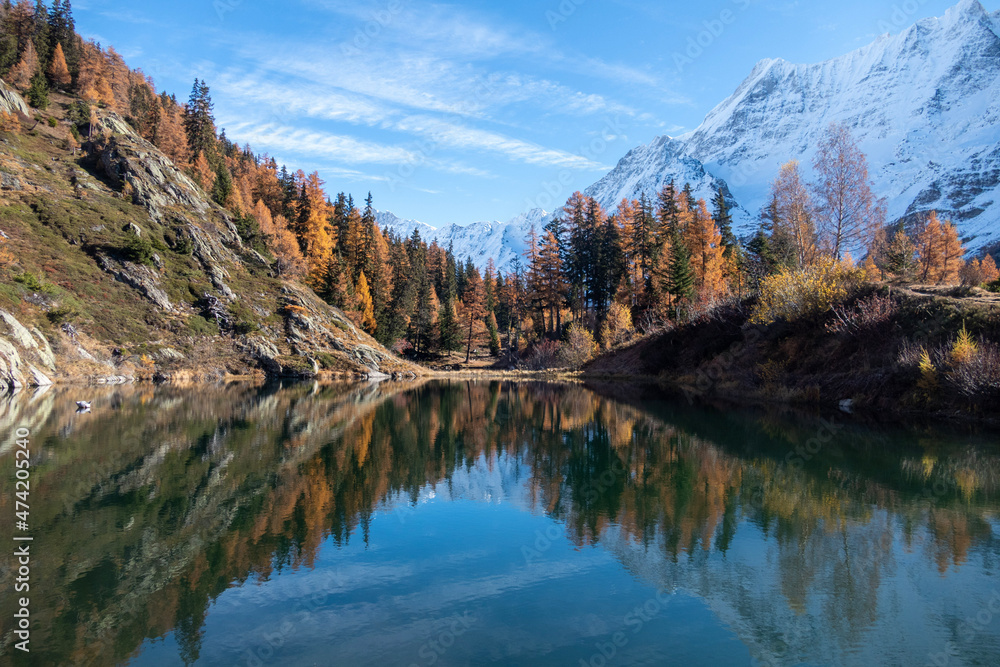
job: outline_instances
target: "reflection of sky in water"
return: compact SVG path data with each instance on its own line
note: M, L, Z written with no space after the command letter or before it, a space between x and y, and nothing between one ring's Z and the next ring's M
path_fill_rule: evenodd
M509 507L461 501L423 505L401 525L390 515L372 523L368 550L358 541L343 549L325 543L316 569L285 573L262 585L252 584L223 593L208 616L201 656L205 664L231 664L236 660L253 662L247 649L262 657L268 654L267 638L280 646L269 661L278 664L406 665L427 663L434 650L429 642L452 628L459 619L472 619L469 627L435 664L476 664L493 661L539 664L570 664L589 657L617 631L627 631L629 640L617 659L642 656L664 659L689 642L691 631L712 645L702 657L713 656L712 662L748 663L746 649L693 598L678 594L635 635L636 625L626 627L623 620L630 611L653 599L656 591L631 577L607 551L589 547L579 550L558 537L536 562L526 563L520 547L535 544L536 531L544 535L551 521ZM132 664L159 665L177 660L173 642L152 643Z
M659 600L656 589L624 570L613 553L596 546L577 547L564 537L562 527L532 508L526 483L531 471L504 454L488 463L482 456L471 470L459 469L448 482L422 488L417 505L411 509L408 500L394 499L371 522L367 547L360 538L339 549L330 541L324 544L315 569L285 572L264 583L251 583L222 594L209 614L200 658L205 664L251 664L269 654L268 637L278 648L263 664L409 665L438 664L577 664L614 649L617 664L666 664L685 655L684 664L751 664L746 648L696 597L667 591ZM131 665L159 665L178 660L174 641L151 642ZM437 653L429 642L462 627L461 618L470 624L449 649ZM613 645L615 632L622 632L626 642L620 647Z

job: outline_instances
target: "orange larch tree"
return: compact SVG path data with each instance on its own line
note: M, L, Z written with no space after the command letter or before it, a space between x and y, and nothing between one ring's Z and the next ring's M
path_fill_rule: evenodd
M691 255L690 264L695 276L695 285L702 297L709 300L713 299L725 290L724 268L725 264L723 253L722 237L713 219L709 214L704 200L699 200L696 209L691 216L691 220L683 237Z
M57 43L53 54L51 63L47 73L50 80L55 85L63 88L69 85L72 81L72 77L69 71L61 43Z

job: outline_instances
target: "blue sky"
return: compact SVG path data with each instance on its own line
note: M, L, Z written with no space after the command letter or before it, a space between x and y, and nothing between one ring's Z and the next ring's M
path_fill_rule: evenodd
M329 192L350 191L360 201L370 189L378 208L435 225L510 218L536 205L552 211L572 193L598 180L631 148L662 134L678 135L695 128L709 110L732 93L758 60L771 56L802 63L822 61L860 47L884 32L897 33L921 18L940 15L955 2L932 0L842 0L836 3L758 0L712 0L684 4L650 0L475 0L454 4L416 0L296 0L284 2L245 0L173 0L169 2L75 1L77 31L123 53L128 63L152 76L157 86L186 101L194 77L205 79L213 92L217 122L231 138L294 168L320 172ZM1000 0L982 2L990 12L1000 7Z

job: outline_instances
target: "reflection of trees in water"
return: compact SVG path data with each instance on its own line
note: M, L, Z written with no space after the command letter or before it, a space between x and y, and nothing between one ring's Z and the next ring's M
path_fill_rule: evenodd
M317 387L304 384L283 390L240 387L170 390L106 390L88 420L71 413L65 393L50 392L34 443L43 456L35 473L33 520L46 535L46 559L36 564L39 579L47 582L44 605L35 606L35 638L54 661L107 663L123 659L146 639L175 629L185 660L197 658L207 604L234 583L269 579L277 569L312 567L325 539L341 545L358 536L366 540L372 513L393 497L416 499L427 484L446 484L454 472L505 454L525 465L529 502L565 523L569 538L578 545L604 542L629 567L656 584L692 588L709 600L726 590L734 625L747 624L753 636L772 635L783 617L819 613L833 635L853 642L876 621L880 583L895 570L892 540L901 533L907 548L922 550L941 572L965 563L976 544L996 550L987 516L997 496L997 459L974 450L942 451L939 443L886 442L885 435L849 433L849 445L837 440L801 470L786 464L786 453L814 436L815 424L712 414L667 413L606 398L582 387L474 382L416 386ZM774 550L774 564L757 572L709 565L713 554L727 555L743 522L764 534ZM30 410L17 400L0 405L0 421L30 418ZM0 529L13 513L7 497L0 498ZM781 654L782 639L768 643L765 652ZM12 466L10 456L0 460L0 475ZM746 592L747 582L757 580L760 591ZM773 607L778 592L787 604Z

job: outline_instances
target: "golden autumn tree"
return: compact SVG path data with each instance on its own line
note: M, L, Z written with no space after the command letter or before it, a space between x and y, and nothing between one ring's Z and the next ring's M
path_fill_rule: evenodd
M695 276L695 283L701 297L710 300L725 291L725 263L723 252L722 237L713 219L709 214L704 200L699 200L696 209L690 215L690 221L686 228L684 239L690 253L690 264Z
M98 104L113 105L114 101L114 95L107 79L107 65L103 53L95 43L89 42L82 45L76 88L81 97L89 102Z
M200 151L190 166L193 177L196 182L206 193L211 192L216 177L215 173L211 168L204 154Z
M636 306L641 302L645 287L645 272L647 268L644 264L645 260L640 244L646 234L638 232L643 222L640 217L642 213L640 201L623 199L619 204L615 216L620 228L620 248L625 264L625 277L623 281L621 299L632 307Z
M368 281L364 273L365 272L361 272L356 286L355 291L360 317L360 324L363 329L372 336L376 332L377 324L374 313L374 307Z
M471 359L471 349L476 323L480 323L485 314L484 284L478 270L474 268L467 277L467 285L462 299L463 305L463 314L467 322L467 349L466 364Z
M986 283L990 283L1000 278L1000 273L992 256L987 254L982 260L974 259L967 262L960 272L960 276L962 284L968 286L977 286Z
M276 258L276 271L281 275L293 278L302 277L306 271L306 263L294 234L288 228L287 221L281 214L273 219L270 212L264 204L262 200L258 200L253 212L254 216L267 240L267 245Z
M924 282L939 284L958 284L959 274L964 264L962 257L965 251L958 237L957 229L949 220L942 224L938 218L936 212L932 210L925 226L919 237L918 249L921 274L920 279Z
M52 60L47 73L49 78L55 86L64 87L68 86L72 81L61 43L57 43L53 53Z
M9 72L7 76L8 83L22 92L29 88L31 84L31 80L39 70L39 60L33 42L29 40L20 60Z
M565 295L565 289L560 252L557 240L552 231L548 231L538 246L537 276L535 276L535 294L539 300L543 315L543 323L545 310L549 313L550 325L547 329L557 333L561 328L561 311Z

